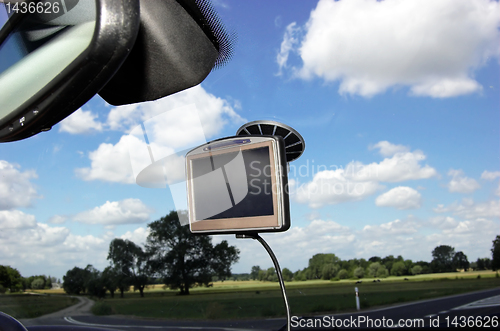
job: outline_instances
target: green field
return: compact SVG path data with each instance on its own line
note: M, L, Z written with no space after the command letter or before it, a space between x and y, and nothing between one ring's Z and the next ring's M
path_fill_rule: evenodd
M353 280L333 282L325 281L291 282L286 284L292 315L302 315L355 310L354 286L359 288L362 309L372 307L431 298L479 290L500 287L500 278L496 278L493 272L484 272L480 273L456 273L432 275L410 276L406 282L403 277L390 277L374 284L373 279L363 279L363 283L357 285ZM117 314L151 318L190 319L240 319L285 316L285 311L278 283L247 281L227 281L215 283L212 288L193 288L189 296L179 296L176 291L163 290L161 286L150 287L143 298L133 292L126 293L124 298L105 299L103 303L110 306L113 313Z
M12 294L8 295L0 295L0 311L1 311L18 319L23 318L33 318L57 311L77 303L78 299L63 295L64 296L43 295L21 294Z

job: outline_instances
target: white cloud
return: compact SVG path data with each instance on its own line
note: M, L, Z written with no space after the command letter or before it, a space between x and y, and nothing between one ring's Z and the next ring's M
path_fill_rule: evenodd
M99 145L98 149L89 153L89 158L91 161L91 166L86 168L79 168L75 169L75 174L82 179L87 181L94 180L98 180L131 184L136 182L132 172L131 162L129 154L129 144L135 143L140 144L140 141L136 141L133 136L126 135L121 137L118 143L114 145L107 143L103 143Z
M226 125L230 123L243 123L245 120L238 115L234 110L239 103L236 100L233 106L229 101L213 95L207 92L200 84L191 88L155 101L117 107L113 107L109 113L107 122L110 128L114 130L122 130L129 131L142 122L161 114L168 116L169 111L184 107L193 104L195 105L198 113L199 119L202 124L203 130L207 137L216 135ZM189 139L189 127L185 127L186 122L188 124L192 123L189 118L181 118L177 117L169 118L169 122L162 123L164 126L162 130L172 138L175 132L183 132L180 136L176 136L175 139Z
M450 192L465 193L471 193L475 191L481 187L476 180L464 176L464 172L461 170L457 170L451 169L448 173L449 176L452 176L452 178L448 184L448 188Z
M491 218L496 218L500 217L500 201L494 200L489 201L480 203L475 203L473 199L468 199L464 198L460 204L456 202L446 207L443 205L438 205L434 210L435 212L440 213L451 213L456 216L466 219Z
M458 221L457 221L453 218L448 216L444 217L445 216L437 216L439 217L434 217L430 218L428 222L429 226L438 228L443 229L449 229L456 228L458 225Z
M79 109L73 113L62 121L61 121L60 125L59 132L66 132L72 134L81 134L93 132L97 131L99 132L103 130L103 126L101 122L96 121L98 115L93 113L90 111L84 111L81 109Z
M375 181L354 181L347 178L344 169L338 169L336 170L329 170L321 171L316 174L311 182L301 184L297 181L293 179L289 181L290 193L298 203L306 203L312 208L318 208L328 204L332 205L344 202L361 200L373 194L383 187Z
M380 239L382 235L405 235L412 234L417 232L418 225L412 220L408 220L402 221L398 219L391 222L385 223L378 225L366 225L363 229L363 233L371 237Z
M283 40L280 47L280 50L277 56L277 61L279 68L278 76L282 74L282 69L287 67L287 63L290 52L294 50L294 49L298 43L298 39L297 34L300 30L297 26L295 21L287 26L285 32Z
M156 101L118 107L113 108L108 115L108 126L114 130L123 130L131 133L120 138L117 144L103 143L96 150L89 153L90 167L75 169L77 176L85 180L99 180L131 184L136 182L137 175L150 164L174 153L182 150L195 147L218 134L228 124L240 124L245 121L232 108L238 106L238 102L232 105L226 100L217 97L207 92L200 85ZM174 156L168 172L170 179L184 178L184 160ZM147 144L141 126L142 122L145 128L149 145Z
M487 171L486 170L481 174L481 178L486 180L490 180L490 181L495 179L499 177L500 177L500 171L493 172Z
M318 208L328 204L336 204L344 202L361 200L375 193L382 188L381 182L398 182L410 180L426 179L437 175L437 171L428 165L422 166L420 163L427 158L421 151L403 152L408 148L384 141L375 145L387 154L396 153L390 158L386 158L379 163L372 163L367 165L354 161L348 164L345 169L325 170L317 172L314 176L312 181L302 184L296 179L289 180L290 192L298 203L307 203L312 208ZM407 209L413 203L414 208L421 203L414 193L407 200ZM403 207L402 202L398 202L398 206ZM317 170L322 167L316 166ZM299 167L299 176L301 171Z
M14 221L16 226L5 227L1 223L0 240L0 254L3 264L11 265L19 270L24 277L35 274L48 274L60 278L72 267L77 266L84 267L88 264L92 264L102 270L107 263L106 258L110 241L113 237L108 234L98 237L91 235L82 236L72 234L68 228L51 226L43 223L38 223L33 215L24 214L19 211L7 211L2 214L9 213L10 222Z
M396 145L391 143L387 141L381 141L376 144L370 147L370 149L379 149L379 153L383 156L386 157L390 157L396 154L397 153L406 153L410 151L409 147L401 145Z
M376 198L375 203L377 206L381 206L392 207L402 210L403 209L413 209L420 208L422 203L421 194L413 188L400 186L395 188L394 188Z
M20 211L16 210L0 211L0 229L4 230L11 229L18 229L34 227L36 224L35 217L32 215L26 214Z
M280 70L287 67L287 55L293 51L298 52L303 63L301 68L292 68L294 75L306 79L318 76L327 82L340 81L339 94L356 94L367 97L382 93L391 87L408 86L412 95L440 98L449 97L481 91L482 87L473 77L474 70L485 64L488 59L498 56L499 24L500 20L498 2L486 0L471 1L463 0L408 0L404 1L392 0L379 1L371 0L357 0L345 1L321 0L311 13L309 20L303 29L305 35L299 42L293 41L298 37L300 30L294 26L295 35L287 29L283 42L290 47L281 50L278 59ZM296 44L295 49L288 49Z
M346 176L354 180L368 180L386 182L397 182L411 180L425 179L437 176L437 171L428 165L422 166L420 163L427 158L422 151L416 150L412 152L400 152L395 154L390 158L386 158L379 163L373 163L365 165L359 162L352 162L346 166Z
M36 172L32 170L25 171L23 172L19 171L20 166L16 164L12 164L4 160L0 160L0 210L7 210L19 207L26 207L31 205L34 199L39 197L34 186L30 181L32 179L37 178Z
M149 236L150 232L150 231L149 227L143 228L145 227L140 227L132 231L128 231L119 238L126 240L129 240L139 245L144 245L148 236Z
M121 201L107 202L101 206L96 207L90 210L79 213L71 218L75 221L90 224L115 225L124 224L132 224L143 223L149 220L152 210L148 207L139 199L126 199Z
M67 219L67 217L60 215L55 215L51 217L50 217L48 221L49 223L54 224L60 224L64 223Z

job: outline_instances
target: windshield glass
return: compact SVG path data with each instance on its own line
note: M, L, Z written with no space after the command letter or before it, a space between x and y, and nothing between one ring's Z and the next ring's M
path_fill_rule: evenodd
M63 295L68 292L99 302L93 313L157 318L181 320L211 320L210 324L244 328L279 329L286 315L273 263L259 242L229 235L197 236L182 255L193 278L182 278L173 256L181 251L175 242L189 236L187 222L185 155L191 149L212 140L233 136L243 124L257 120L273 120L293 127L305 140L306 148L301 157L289 164L288 177L291 228L285 232L262 234L278 258L285 279L293 317L357 312L357 301L362 312L389 305L499 287L499 269L500 187L500 134L499 1L485 0L242 1L216 0L212 4L228 31L238 34L231 62L212 71L200 85L155 101L115 107L97 96L49 131L21 141L0 144L0 265L6 267L0 271L0 310L26 320L44 313L27 313L30 302L14 294L36 291ZM157 160L170 158L158 172L141 172ZM108 325L108 321L66 315L81 323ZM438 308L421 316L404 313L400 318L427 318L444 310ZM81 287L70 287L76 274L87 279ZM119 273L114 284L103 285L113 272ZM450 304L449 310L483 298ZM76 302L64 295L60 308ZM14 268L20 276L3 277ZM144 325L157 325L158 321L145 320Z

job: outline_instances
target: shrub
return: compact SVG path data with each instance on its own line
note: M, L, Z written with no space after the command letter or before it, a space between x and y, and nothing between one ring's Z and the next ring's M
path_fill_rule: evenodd
M103 301L99 301L95 303L91 309L91 312L95 315L101 316L105 315L109 315L114 314L110 305Z

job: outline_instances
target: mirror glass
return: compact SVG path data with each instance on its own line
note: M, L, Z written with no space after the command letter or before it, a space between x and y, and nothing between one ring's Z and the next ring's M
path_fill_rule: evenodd
M44 1L42 7L34 7L31 14L28 7L28 14L20 4L14 8L14 2L0 3L0 23L2 27L0 34L0 40L4 39L0 47L0 89L3 95L10 97L0 99L0 122L30 98L46 86L87 49L93 37L96 24L96 5L95 0L66 1ZM24 15L12 30L12 24L7 24L8 20L19 19L18 15Z

